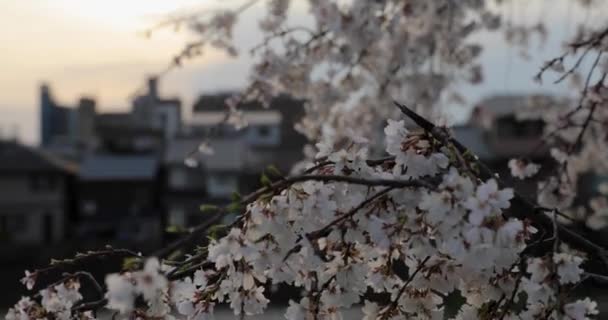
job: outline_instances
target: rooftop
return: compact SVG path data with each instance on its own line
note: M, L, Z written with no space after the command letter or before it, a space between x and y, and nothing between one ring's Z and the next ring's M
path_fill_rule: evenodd
M239 171L245 168L251 152L245 143L240 139L213 139L208 143L212 151L210 155L197 151L205 139L196 137L190 137L188 138L180 138L171 142L168 147L164 159L165 163L175 165L183 165L187 159L194 160L197 165L207 170L218 171Z
M55 157L41 150L35 149L21 144L15 141L0 140L0 171L13 173L20 172L57 172L76 173L79 169L75 164Z
M264 110L260 111L244 111L243 116L246 122L250 125L276 125L281 123L282 119L281 113L275 110ZM188 125L201 126L210 126L217 125L225 121L227 115L226 112L220 111L205 111L194 113L188 121Z

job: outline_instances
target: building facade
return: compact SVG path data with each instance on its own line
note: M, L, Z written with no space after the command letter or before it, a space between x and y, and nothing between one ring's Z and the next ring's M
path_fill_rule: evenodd
M74 202L75 198L75 192L73 188L73 182L77 172L77 167L13 141L0 141L0 191L0 235L2 242L15 245L38 246L61 242L70 235L70 223L75 214Z

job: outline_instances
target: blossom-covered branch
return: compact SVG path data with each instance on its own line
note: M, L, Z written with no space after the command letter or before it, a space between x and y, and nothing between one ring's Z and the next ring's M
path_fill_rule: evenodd
M289 319L340 319L342 310L362 304L363 319L444 319L449 295L459 295L465 300L452 320L495 319L505 320L562 319L586 320L598 314L596 303L587 298L570 298L570 293L589 277L605 279L608 269L590 272L586 270L586 259L608 260L606 250L559 221L561 215L570 215L577 175L589 169L608 172L606 141L608 123L606 77L606 30L584 31L571 47L583 51L568 70L562 63L574 52L567 52L545 65L542 71L560 72L559 80L575 78L588 57L596 57L581 88L578 106L546 112L525 111L521 116L544 119L554 148L550 151L561 169L541 184L536 204L505 183L443 128L425 118L436 114L442 102L463 100L455 89L459 83L479 84L484 78L478 60L482 47L470 36L478 32L504 30L510 40L527 43L529 28L509 23L504 27L499 16L483 1L419 0L355 1L309 0L313 26L287 25L290 0L244 1L243 6L175 20L184 23L200 37L180 51L172 65L181 65L184 60L198 55L207 44L233 55L239 54L232 37L239 14L258 3L266 5L266 14L259 23L266 40L252 52L255 60L249 84L242 94L228 99L226 121L238 127L245 125L239 106L242 100L257 99L267 104L275 94L286 91L307 101L305 115L296 128L310 139L303 174L262 179L263 187L249 195L235 197L231 205L211 208L207 220L180 239L145 258L132 252L111 249L67 260L27 274L23 281L31 289L39 276L67 267L85 267L90 259L114 255L138 260L106 276L103 297L87 300L79 293L81 276L60 277L49 286L21 300L8 312L7 319L94 319L96 310L106 309L125 319L165 319L177 314L188 319L212 319L215 305L227 303L237 316L264 313L270 301L269 288L280 284L298 288L301 295L290 302L284 314ZM424 130L411 130L403 120L392 120L397 113L390 100L409 101L412 109L398 103L399 109ZM518 158L510 167L523 180L539 169ZM228 213L239 214L230 226L214 227ZM596 222L608 216L596 212ZM536 31L543 34L543 26L535 26ZM593 206L603 209L599 199Z

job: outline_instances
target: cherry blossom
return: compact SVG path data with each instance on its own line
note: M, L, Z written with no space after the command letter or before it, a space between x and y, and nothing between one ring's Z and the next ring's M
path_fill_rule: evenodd
M557 266L557 273L559 277L560 282L564 284L569 283L576 283L580 281L583 271L580 267L581 262L582 264L583 259L579 257L566 253L558 253L553 256L553 261Z
M533 107L514 111L516 120L540 120L544 125L543 147L554 160L533 197L523 197L441 127L442 107L458 100L460 86L480 84L484 78L478 59L483 50L476 36L484 32L504 32L506 40L524 49L534 37L547 37L543 24L528 26L510 22L506 24L490 3L478 0L308 1L312 26L293 26L288 19L291 0L269 0L264 2L265 14L258 24L266 40L251 50L254 61L246 90L226 100L226 122L239 130L247 125L239 104L256 99L266 106L278 93L287 92L306 101L304 116L294 127L309 139L305 158L291 176L276 178L249 195L236 196L230 206L219 208L209 221L219 221L224 213L238 211L238 217L227 226L214 226L213 239L206 241L207 229L200 225L156 257L136 256L136 263L107 275L99 300L84 299L74 278L64 279L20 300L7 314L7 319L92 319L91 310L107 309L129 319L171 319L173 314L192 319L211 319L216 305L228 305L237 316L264 314L272 298L269 288L280 285L294 286L301 294L289 303L284 315L289 319L342 319L342 310L362 303L363 319L443 319L448 295L459 294L464 301L454 319L587 319L597 314L597 304L586 297L575 301L565 294L585 280L582 255L557 244L564 241L587 253L586 259L606 261L605 249L561 223L559 217L579 215L589 227L605 226L605 205L600 197L574 208L577 185L584 173L608 173L605 124L608 120L605 53L608 34L604 29L582 28L567 51L542 65L536 79L541 80L545 72L578 82L576 103L531 98ZM206 45L235 56L239 51L232 38L240 14L258 2L246 1L242 6L179 19L201 38L190 44L174 59L174 66L199 54ZM516 158L508 162L512 175L520 180L537 174L539 165ZM43 271L26 272L22 281L31 291ZM577 69L589 57L595 57L586 78ZM393 99L407 102L411 109L392 106ZM401 110L408 120L393 120ZM186 164L196 167L197 161L190 157ZM205 143L198 151L211 153ZM376 301L368 291L385 298ZM541 249L552 240L552 250ZM67 264L50 265L52 271ZM101 288L93 278L90 285Z
M134 288L131 281L127 277L116 274L109 274L106 278L105 282L108 289L106 296L108 300L108 308L116 310L123 314L131 311L134 307Z
M33 300L28 297L24 297L12 308L10 308L6 316L7 320L44 319L50 319L68 320L74 317L82 317L86 319L92 319L90 312L81 313L77 312L73 312L73 307L83 298L79 291L80 287L79 281L71 278L41 290L39 294L41 298L39 302Z
M27 270L25 270L25 277L24 277L20 280L22 284L24 284L28 290L32 290L35 284L37 275L36 272L33 272L33 273Z
M136 310L135 302L137 297L142 297L146 304L145 314L152 317L161 317L166 315L170 312L168 286L168 282L165 277L161 272L161 266L159 262L156 258L152 258L145 261L144 269L136 272L128 272L124 274L111 274L107 275L105 281L108 288L106 295L108 302L108 308L118 311L122 314L128 314Z
M507 209L510 205L509 201L513 196L513 190L509 189L499 190L495 179L491 179L486 182L478 186L474 197L468 198L466 204L467 209L471 210L469 217L470 222L477 225L481 224L485 218L498 213L503 209Z
M577 320L583 320L592 319L587 316L593 316L599 313L597 309L597 303L592 301L588 298L584 298L586 299L581 300L571 303L564 305L564 312L568 319Z
M520 179L524 179L532 176L536 174L540 168L540 166L536 164L519 159L511 159L508 164L509 167L513 176Z
M596 197L598 198L591 199L589 205L591 210L591 214L586 220L586 226L592 229L597 230L604 228L608 225L608 199L605 197Z

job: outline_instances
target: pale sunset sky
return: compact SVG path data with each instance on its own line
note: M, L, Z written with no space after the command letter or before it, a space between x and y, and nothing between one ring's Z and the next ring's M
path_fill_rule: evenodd
M97 98L98 109L102 111L125 110L129 107L129 96L145 83L146 76L163 70L186 41L194 36L186 31L174 32L170 30L158 32L148 39L140 33L168 14L176 11L216 6L238 6L242 0L0 0L0 135L11 136L16 132L20 140L33 145L38 142L38 87L43 82L48 83L56 100L63 105L75 105L81 94ZM532 22L540 18L548 22L551 29L551 39L545 47L536 50L530 62L518 58L517 50L505 44L501 35L480 35L487 48L482 58L486 71L486 83L478 88L467 88L465 94L472 104L481 97L497 93L550 91L560 88L538 87L530 80L541 63L555 56L563 40L574 32L577 22L599 23L608 12L608 4L596 10L587 10L572 4L572 0L514 0L514 4L499 9L509 20ZM161 94L182 97L185 109L189 109L197 94L242 87L247 77L249 60L247 51L262 38L256 30L256 20L264 10L258 5L244 15L235 32L237 43L242 47L243 57L232 59L214 50L206 50L204 56L188 63L183 68L171 72L161 80ZM294 24L308 22L306 0L292 0L295 5L292 14Z

